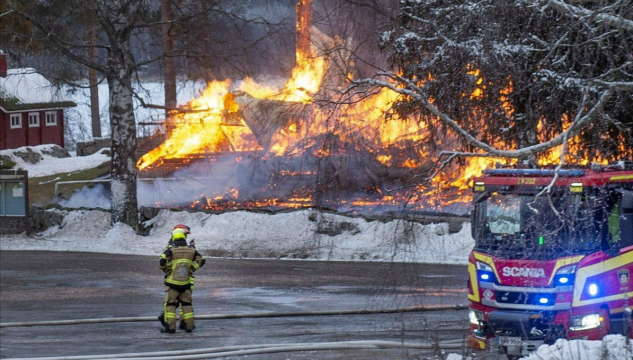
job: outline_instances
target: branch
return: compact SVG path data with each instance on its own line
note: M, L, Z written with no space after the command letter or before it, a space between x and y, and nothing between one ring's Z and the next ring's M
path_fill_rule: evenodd
M14 8L11 12L21 17L32 24L46 35L45 39L49 39L53 43L50 45L56 48L65 56L76 62L104 73L106 73L106 68L88 58L76 54L71 51L70 48L81 49L92 48L94 46L75 44L69 43L56 36L54 32L40 23L34 18L27 14L19 10Z
M172 112L183 113L207 113L213 110L208 108L206 109L193 109L181 107L170 107L161 105L145 103L143 99L139 96L137 96L137 100L138 100L142 107L147 108L163 110L167 110ZM228 110L223 110L223 113L228 113Z
M551 7L563 14L570 15L579 18L589 18L594 19L595 22L599 23L603 23L622 30L633 31L633 21L613 14L607 14L589 10L575 5L568 4L560 0L549 0L548 3Z
M392 73L379 73L378 76L388 77L404 86L400 87L390 82L374 79L367 79L354 81L352 86L367 85L388 88L395 92L409 97L419 102L426 109L436 116L468 144L476 148L482 149L485 153L474 155L472 156L480 156L510 158L516 158L532 156L562 144L568 138L572 138L588 125L589 121L594 119L608 100L613 95L614 88L610 87L604 90L599 99L590 110L581 116L583 109L579 110L574 120L569 128L550 140L542 143L515 150L504 150L498 149L484 142L479 140L463 128L452 118L438 109L435 105L431 103L427 95L417 86L407 79Z
M10 15L10 14L15 13L15 10L10 10L8 11L7 11L3 13L0 14L0 18L2 18L2 17Z

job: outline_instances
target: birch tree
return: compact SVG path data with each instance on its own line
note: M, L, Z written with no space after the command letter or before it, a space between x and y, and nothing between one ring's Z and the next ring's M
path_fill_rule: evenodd
M214 32L211 27L214 15L231 19L241 23L259 20L240 17L238 13L249 4L239 5L231 1L209 0L193 0L174 2L171 15L161 18L160 3L146 0L99 0L86 2L78 0L56 1L7 0L3 3L1 16L3 25L7 23L19 24L25 31L14 31L15 39L10 40L15 44L19 43L27 49L32 43L41 46L51 53L67 60L65 66L76 67L85 67L99 71L106 78L109 88L109 109L112 144L111 181L111 224L122 222L138 229L138 211L136 182L138 174L136 166L136 151L137 139L133 100L138 97L132 85L141 69L162 59L183 56L200 57L201 41L201 34ZM180 29L178 44L163 51L161 29ZM92 44L86 35L87 29L83 26L88 15L95 20L98 36ZM99 56L89 56L90 48L95 48ZM224 54L216 54L218 59L222 59ZM137 49L144 45L142 52Z

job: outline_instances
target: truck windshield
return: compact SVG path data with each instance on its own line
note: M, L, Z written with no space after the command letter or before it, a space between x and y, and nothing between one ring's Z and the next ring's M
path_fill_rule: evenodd
M501 195L497 193L493 193L486 201L486 206L482 207L486 210L486 224L490 233L497 234L515 234L520 233L521 227L521 197L515 194Z
M473 222L473 232L476 242L476 249L488 252L504 251L503 256L510 256L520 258L531 258L536 252L545 257L557 257L594 251L602 245L608 233L606 221L608 215L609 207L604 197L584 195L561 191L552 195L542 195L495 192L479 193L475 200L475 210Z

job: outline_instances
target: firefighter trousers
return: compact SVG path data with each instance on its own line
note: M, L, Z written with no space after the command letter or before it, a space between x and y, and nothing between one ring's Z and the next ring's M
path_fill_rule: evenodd
M193 330L195 326L193 309L192 304L192 294L190 289L180 291L167 287L165 293L163 310L165 327L169 330L176 330L176 309L180 303L181 306L181 324L183 320L187 331Z

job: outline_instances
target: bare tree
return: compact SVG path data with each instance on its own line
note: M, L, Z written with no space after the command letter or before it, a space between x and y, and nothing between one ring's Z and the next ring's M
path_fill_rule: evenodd
M20 40L22 44L37 44L53 54L71 60L58 67L76 68L77 64L100 72L106 78L109 88L110 123L112 138L111 193L112 223L123 222L137 229L138 220L136 180L138 171L136 165L136 122L133 106L133 99L138 96L132 86L140 71L159 60L185 55L194 58L202 58L206 49L203 34L212 33L211 25L214 16L232 19L234 24L251 22L266 23L260 16L243 17L238 13L246 8L231 1L213 0L198 0L180 1L172 7L173 17L161 15L160 4L146 0L52 1L45 2L9 0L3 3L3 25L6 19L11 24L18 18L20 24L28 25L24 31L13 30L14 38L8 40L15 44ZM178 45L168 46L162 52L160 30L178 29ZM85 19L93 17L98 24L96 43L92 43L83 33L87 30ZM216 53L217 59L240 55ZM96 49L99 56L90 56L90 49Z

